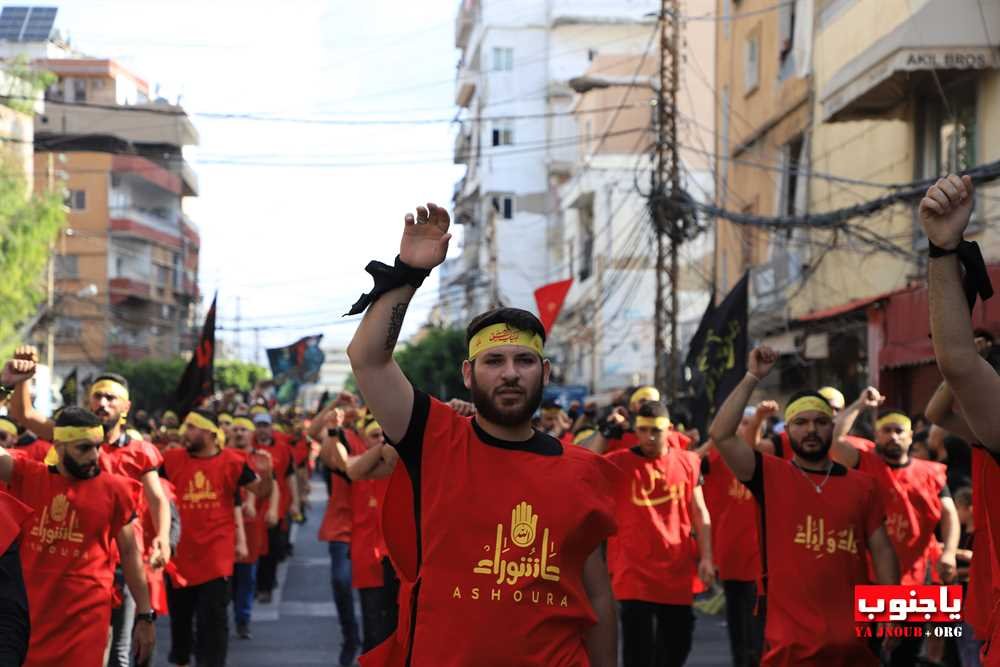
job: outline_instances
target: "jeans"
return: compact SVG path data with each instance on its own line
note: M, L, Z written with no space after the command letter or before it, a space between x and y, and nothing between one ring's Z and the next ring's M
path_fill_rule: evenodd
M257 563L235 563L232 584L232 595L235 621L237 625L246 625L250 623L255 593L255 580Z
M199 585L176 589L167 576L167 596L170 615L171 643L169 662L187 666L193 649L198 667L225 667L228 647L228 611L230 584L227 578L218 578Z
M121 589L123 600L121 606L112 609L111 624L112 631L108 652L107 667L131 667L132 632L135 620L136 604L131 592L124 583L124 576L119 566L115 573L115 585Z
M399 580L388 558L384 558L382 562L384 578L384 586L359 589L363 619L363 649L366 653L380 644L395 632L398 622L398 606Z
M982 667L980 657L980 651L984 642L976 639L972 627L966 623L962 622L962 636L955 640L960 659L960 663L962 667Z
M757 598L756 583L751 581L725 580L722 583L726 599L726 616L732 659L734 667L758 667L762 655L765 619L762 608L758 615L754 615Z
M681 667L685 662L692 648L695 619L691 605L671 605L624 599L621 603L621 618L623 645L623 667Z
M351 584L350 544L346 542L329 542L329 551L331 562L331 581L334 601L339 617L344 646L356 647L361 644L357 619L355 613L353 590Z
M268 528L268 554L261 556L258 561L257 572L257 592L272 592L277 583L277 565L285 559L287 551L288 532L282 530L280 525Z

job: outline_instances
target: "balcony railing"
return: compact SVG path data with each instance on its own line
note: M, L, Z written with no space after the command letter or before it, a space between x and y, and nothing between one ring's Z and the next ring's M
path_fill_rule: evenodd
M456 19L455 38L455 47L464 49L467 45L470 36L478 18L479 6L478 0L460 0L459 7Z
M464 108L468 106L475 92L478 78L478 73L463 62L459 64L456 79L456 91L455 102L457 106Z
M469 154L472 144L471 135L462 128L455 137L454 158L454 164L467 164L469 159Z

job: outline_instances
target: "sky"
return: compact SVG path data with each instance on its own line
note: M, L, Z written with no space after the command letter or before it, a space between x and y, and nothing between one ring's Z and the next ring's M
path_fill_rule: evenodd
M25 4L59 6L56 28L86 55L112 58L150 83L166 99L183 104L200 135L200 145L184 150L200 179L200 196L186 199L185 208L201 234L200 285L205 303L218 291L218 335L239 358L264 362L264 348L290 344L302 336L323 332L325 343L347 344L357 324L340 317L372 283L363 268L371 258L390 263L397 252L405 213L428 201L450 206L453 187L464 168L453 164L454 70L460 54L453 44L457 0L289 0L266 2L260 0L68 0ZM404 339L423 323L436 297L437 281L433 274L414 298L403 332ZM442 120L425 124L365 124L376 120ZM267 117L268 121L213 117L221 113ZM238 313L243 330L238 339L234 330ZM453 239L450 255L458 253L458 241Z

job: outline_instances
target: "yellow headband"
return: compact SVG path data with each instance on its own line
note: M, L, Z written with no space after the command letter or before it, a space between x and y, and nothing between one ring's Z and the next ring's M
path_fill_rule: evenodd
M364 432L366 435L370 435L373 431L382 429L380 425L377 421L372 421L365 427Z
M6 419L0 419L0 430L14 436L17 436L17 429L16 425L12 422Z
M912 424L910 418L903 414L898 412L890 412L877 420L875 425L877 430L879 430L888 425L899 425L904 431L908 431L912 429Z
M654 401L660 401L660 392L654 387L650 386L646 386L638 389L632 394L629 400L629 406L639 401L645 400Z
M230 414L226 413L219 414L218 419L220 425L233 425L234 418Z
M664 431L668 429L670 425L670 420L666 417L650 417L638 416L635 421L635 428L644 427L657 429Z
M172 417L176 419L178 418L178 416L175 412L171 410L168 410L163 413L163 418L164 420L168 418L168 417Z
M580 444L589 438L595 433L595 429L583 429L574 436L573 440L573 444Z
M183 434L183 427L193 426L197 428L212 432L218 440L220 447L224 446L225 442L225 436L223 431L215 424L208 419L195 412L190 412L185 419L182 429Z
M248 418L244 417L238 417L233 419L232 426L236 427L239 426L247 429L251 431L255 431L255 426L253 422Z
M840 391L833 387L823 387L817 391L821 395L836 409L843 409L846 403L844 395Z
M829 403L823 398L815 396L804 396L791 403L786 407L784 415L786 422L791 422L795 417L801 413L809 411L817 411L829 417L833 417L833 410Z
M543 408L541 411L543 415L550 416L554 416L558 415L562 412L561 408L557 407L552 407L548 408Z
M504 323L500 323L486 327L473 336L469 345L469 360L473 360L484 351L503 346L514 345L528 348L542 358L543 345L541 336L534 332L518 329Z
M95 439L99 442L103 441L104 437L104 430L102 426L83 427L77 426L66 426L60 427L58 426L54 428L54 442L61 444L76 442L82 440L94 441Z
M268 411L266 407L258 405L254 405L250 410L249 413L252 415L267 413Z
M121 384L109 379L105 379L97 382L90 387L90 397L98 393L111 395L122 400L129 401L129 391Z

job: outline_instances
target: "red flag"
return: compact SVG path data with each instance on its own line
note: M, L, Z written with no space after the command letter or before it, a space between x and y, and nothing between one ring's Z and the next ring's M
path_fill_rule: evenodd
M565 300L566 296L572 285L574 279L568 279L549 284L537 289L534 293L541 321L547 335L557 319Z

